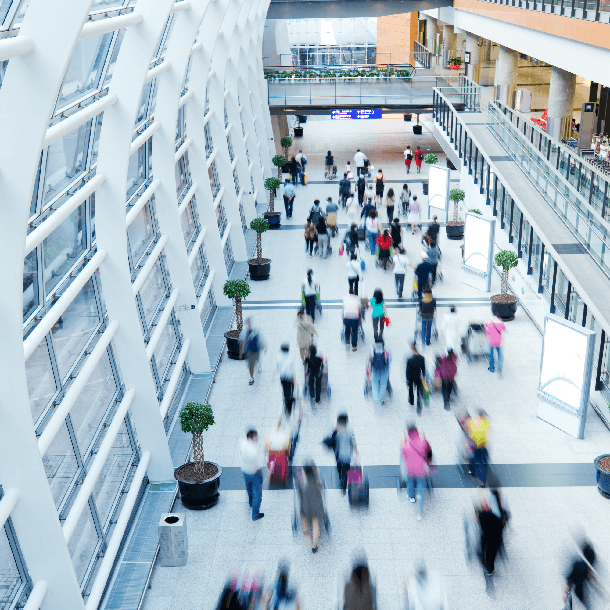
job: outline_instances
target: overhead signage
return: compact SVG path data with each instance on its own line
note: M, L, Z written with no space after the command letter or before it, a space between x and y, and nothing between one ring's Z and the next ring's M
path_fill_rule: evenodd
M375 109L353 109L331 110L331 118L340 120L349 119L382 119L382 112L380 108Z

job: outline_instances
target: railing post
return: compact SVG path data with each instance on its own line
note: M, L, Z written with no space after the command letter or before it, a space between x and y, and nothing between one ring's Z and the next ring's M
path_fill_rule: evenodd
M569 312L571 301L571 288L572 286L570 281L568 281L567 295L566 299L565 310L565 315L564 317L566 320L569 319Z
M540 295L543 291L543 272L544 258L545 248L544 243L541 242L541 251L539 265L539 279L538 292Z
M586 327L587 319L587 312L588 310L587 305L585 302L583 305L583 311L582 324L581 322L582 327Z
M522 244L523 222L523 214L521 214L520 217L520 221L518 237L517 251L518 258L522 258Z
M530 231L528 251L527 275L531 275L533 273L532 262L533 240L534 230L533 232L533 227L530 226Z
M571 11L570 16L573 18L575 15L575 0L571 0ZM583 0L585 1L587 0Z
M550 313L554 314L556 310L555 301L556 288L556 284L558 265L556 261L554 261L554 265L552 285L551 294L551 298Z
M600 0L596 0L596 5L594 21L598 22L600 21Z
M509 243L513 243L514 239L513 230L514 206L514 200L511 196L510 216L509 223Z
M600 392L602 389L601 370L603 363L604 350L606 341L606 335L605 330L602 329L600 340L600 349L599 353L597 370L595 390Z

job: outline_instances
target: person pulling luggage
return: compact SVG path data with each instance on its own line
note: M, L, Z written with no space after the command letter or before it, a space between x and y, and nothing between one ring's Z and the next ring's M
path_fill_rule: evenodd
M347 171L343 176L339 183L339 196L341 205L344 209L348 198L351 194L351 184L348 178Z
M417 520L420 521L423 517L423 510L425 494L427 489L427 479L432 471L436 470L432 464L432 450L430 445L426 439L420 434L416 426L412 424L409 426L401 444L401 456L407 475L407 490L410 501L413 503L417 502Z
M372 397L374 402L378 401L381 406L385 401L385 395L389 388L389 376L391 361L391 353L385 346L383 339L380 337L375 340L369 359L367 375L370 372Z
M420 355L417 349L416 343L411 344L412 355L408 359L406 365L406 380L409 391L409 404L414 406L415 398L415 392L417 395L417 414L420 415L422 410L423 384L426 374L424 357Z
M323 440L326 447L334 451L341 488L342 494L346 495L347 487L347 473L349 469L353 455L357 455L358 452L353 432L348 428L348 415L344 413L337 416L337 422L332 434Z

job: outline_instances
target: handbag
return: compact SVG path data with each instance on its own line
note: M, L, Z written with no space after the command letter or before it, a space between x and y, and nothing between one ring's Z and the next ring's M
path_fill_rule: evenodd
M442 387L442 380L440 376L441 375L436 375L433 379L433 387L435 391L439 391Z
M307 175L305 172L303 175L303 184L306 185L307 183Z
M431 394L430 389L426 381L424 381L426 380L422 381L422 389L423 387L422 395L423 401L426 406L428 406L429 402L430 394Z
M344 252L344 249L342 245L339 248L338 254L339 252L339 257L342 257Z
M383 323L386 327L390 327L389 326L391 322L390 319L386 316L387 317L382 318Z
M361 258L360 264L361 270L365 270L366 265L364 260L362 259Z

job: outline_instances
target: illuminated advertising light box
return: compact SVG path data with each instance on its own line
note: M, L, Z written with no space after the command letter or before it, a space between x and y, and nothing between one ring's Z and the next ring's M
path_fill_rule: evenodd
M380 108L376 109L356 109L334 110L331 111L331 119L337 119L341 120L352 119L382 119L382 112Z
M493 248L495 229L495 219L486 219L481 215L471 212L467 212L465 219L464 244L464 256L462 266L464 283L486 292L490 292L493 257Z
M595 332L582 327L560 317L550 314L545 317L538 395L539 399L538 417L572 436L583 439L591 381Z
M433 164L429 170L428 215L434 214L438 215L440 219L445 218L446 223L448 219L449 190L450 180L450 172L449 168L442 168Z

